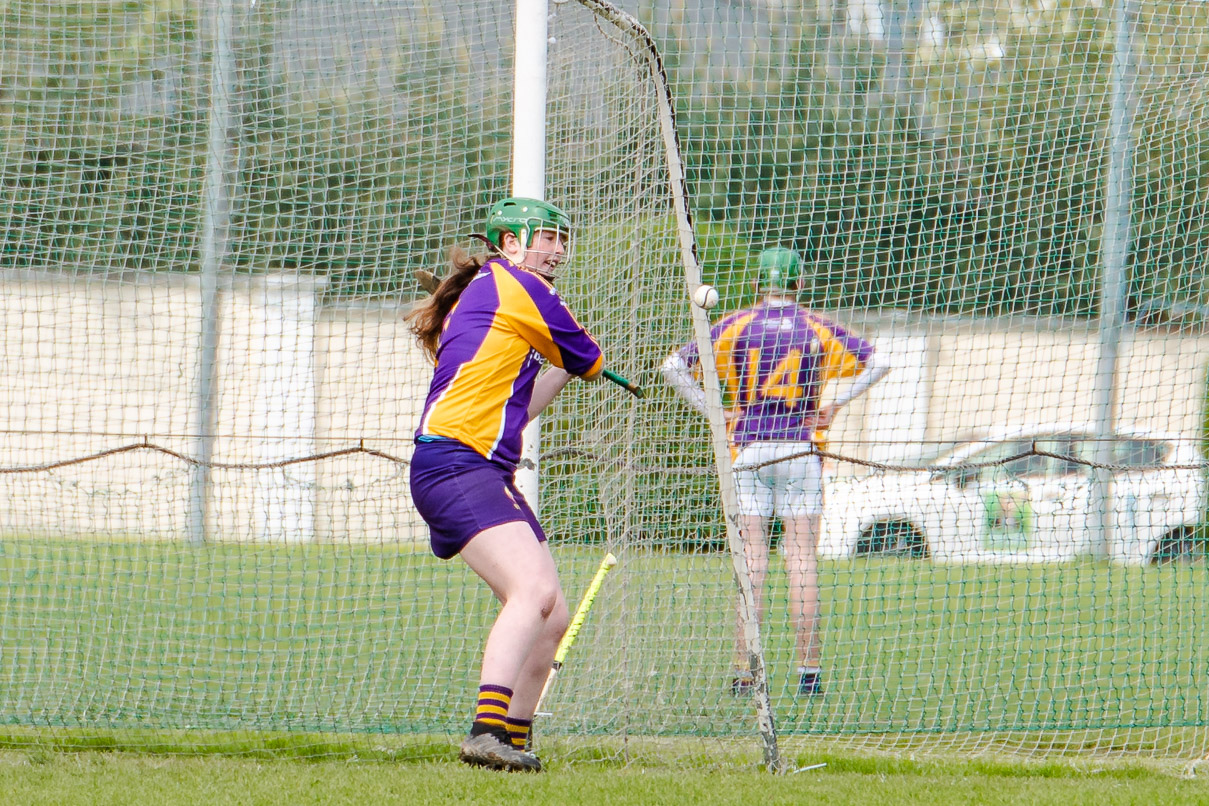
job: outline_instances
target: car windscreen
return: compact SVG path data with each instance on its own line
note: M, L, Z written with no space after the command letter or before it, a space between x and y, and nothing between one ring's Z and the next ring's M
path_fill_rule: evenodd
M952 464L945 454L938 460L936 466L946 480L962 487L974 482L991 483L1008 479L1053 478L1086 475L1100 460L1097 450L1098 440L1089 434L1051 433L1025 438L1016 438L994 443L964 458L959 465ZM1121 437L1113 441L1110 464L1116 468L1144 469L1161 467L1172 451L1172 443L1161 439L1134 437Z
M1166 440L1151 438L1123 437L1113 441L1110 463L1115 466L1130 469L1142 469L1160 467L1167 461L1172 449L1171 443ZM1098 450L1099 440L1091 437L1073 441L1072 446L1075 456L1082 461L1094 464L1099 460Z
M924 443L918 446L919 450L902 464L914 467L925 468L944 465L948 456L972 443L968 440L942 440L933 442Z

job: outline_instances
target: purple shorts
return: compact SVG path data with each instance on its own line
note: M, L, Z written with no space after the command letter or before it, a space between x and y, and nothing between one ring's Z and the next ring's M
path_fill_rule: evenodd
M506 523L524 521L530 525L539 542L545 541L546 537L533 512L515 485L513 470L487 459L469 447L453 439L441 439L434 441L416 442L410 468L411 495L417 509L430 528L430 541L433 554L442 559L452 558L474 537L486 529Z

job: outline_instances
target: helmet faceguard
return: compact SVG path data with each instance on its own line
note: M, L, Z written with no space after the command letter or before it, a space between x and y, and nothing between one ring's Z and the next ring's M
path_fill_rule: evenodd
M504 234L510 232L517 237L523 250L519 260L524 260L524 255L533 245L536 233L542 230L554 232L566 239L564 255L559 262L565 261L569 252L569 242L571 231L571 218L556 206L542 200L520 197L509 197L498 202L489 209L486 230L486 240L498 251L502 253ZM549 279L553 279L553 274L543 269L535 270Z
M802 274L800 257L796 251L783 247L772 247L761 252L758 259L760 289L766 292L794 294L798 291Z

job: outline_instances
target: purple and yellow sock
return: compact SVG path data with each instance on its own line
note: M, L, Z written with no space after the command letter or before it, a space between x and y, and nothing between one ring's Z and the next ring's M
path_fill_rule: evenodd
M473 725L471 729L471 735L488 732L497 733L507 733L506 718L513 691L506 687L488 684L480 685Z
M523 750L526 748L532 723L532 720L525 720L508 717L506 719L506 727L510 738L514 747Z

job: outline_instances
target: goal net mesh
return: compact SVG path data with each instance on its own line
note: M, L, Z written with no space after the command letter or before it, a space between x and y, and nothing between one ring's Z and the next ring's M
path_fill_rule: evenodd
M1204 522L1209 223L1209 11L1198 3L1004 2L622 3L651 37L603 2L550 3L546 195L576 221L572 253L557 282L565 301L603 346L608 366L645 388L641 401L613 384L573 382L542 417L538 470L541 514L572 610L608 550L618 558L535 728L545 758L680 759L759 757L754 700L733 694L736 587L708 425L659 376L663 359L693 336L683 245L722 299L711 318L755 303L755 258L766 246L789 246L804 257L802 304L868 340L893 367L884 380L844 409L822 444L826 498L818 545L824 693L801 697L779 529L774 526L761 634L774 728L785 756L825 747L1201 758L1209 748L1209 573ZM407 485L412 436L431 374L404 317L424 295L414 271L444 272L451 245L474 249L488 206L511 190L514 25L512 3L342 0L52 3L12 0L0 6L0 340L0 724L0 742L206 749L296 745L313 754L336 752L338 740L401 757L445 756L469 725L484 640L498 605L462 562L433 559ZM692 222L673 202L682 158ZM677 128L659 109L671 97Z

